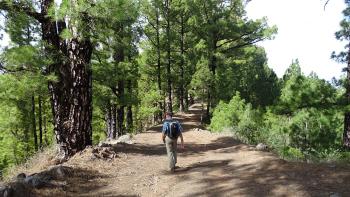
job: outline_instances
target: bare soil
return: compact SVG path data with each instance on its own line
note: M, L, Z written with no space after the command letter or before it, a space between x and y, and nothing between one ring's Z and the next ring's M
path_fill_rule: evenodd
M254 147L240 143L227 134L214 134L204 130L197 131L196 127L202 129L199 122L200 116L200 105L193 105L189 113L176 115L176 117L182 124L184 128L185 149L179 150L178 161L179 169L173 174L167 171L167 160L165 147L161 140L161 125L154 127L143 133L133 136L134 144L120 144L117 148L117 158L110 160L91 159L91 147L62 165L74 168L74 173L64 181L60 183L60 187L39 189L35 191L37 196L84 196L88 197L95 196L284 196L350 196L350 167L346 165L340 166L332 164L310 164L284 161L272 153L268 152L257 151Z

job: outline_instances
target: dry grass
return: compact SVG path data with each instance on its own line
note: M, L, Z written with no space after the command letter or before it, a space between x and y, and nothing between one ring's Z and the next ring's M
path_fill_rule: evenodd
M57 153L57 146L52 146L42 149L44 150L39 151L34 155L28 159L25 163L13 166L7 169L4 173L3 181L8 183L9 182L20 173L25 173L26 175L40 172L47 169L51 166L54 165L54 159Z

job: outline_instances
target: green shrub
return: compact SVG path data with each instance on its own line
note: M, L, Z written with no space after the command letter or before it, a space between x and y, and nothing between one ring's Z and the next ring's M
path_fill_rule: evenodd
M229 131L233 132L234 136L243 142L253 144L262 143L266 144L284 158L292 160L330 161L343 161L350 160L350 155L340 151L342 145L343 119L343 113L338 109L319 106L319 108L313 107L306 107L298 109L293 109L291 113L281 114L277 114L275 108L267 108L266 111L254 109L250 103L246 103L244 99L241 99L240 94L236 93L229 103L219 102L218 106L214 109L212 120L209 128L214 132Z
M243 141L254 144L258 143L260 138L262 127L263 121L262 123L261 113L257 110L252 109L252 105L248 103L245 107L244 112L239 115L239 120L237 128L237 132L241 137Z
M282 158L289 160L296 161L301 161L305 159L305 156L300 149L291 147L287 147L283 148L280 152L279 150L279 154L283 157Z
M340 139L337 138L339 132L339 126L340 120L336 121L332 121L334 115L329 115L320 110L313 108L309 108L307 109L303 109L295 113L291 120L289 127L289 134L291 141L291 146L301 148L301 150L308 152L317 151L336 147Z
M241 99L239 93L236 93L236 94L231 100L228 104L223 102L224 101L220 101L216 108L214 109L213 116L211 120L210 128L212 131L217 132L224 130L226 128L230 128L234 126L237 126L239 121L240 121L240 116L244 111L244 109L245 105L244 100Z
M279 115L273 114L270 110L266 110L268 111L264 114L263 132L261 132L261 136L260 138L261 142L268 144L271 147L275 149L281 150L290 144L289 133L288 135L289 130L288 128L290 120L290 118L286 116Z
M257 110L252 109L252 104L245 104L245 100L241 99L239 93L235 93L237 94L232 98L228 104L221 101L215 109L213 115L210 126L210 129L215 132L219 132L228 129L234 132L235 136L241 140L247 143L257 143L258 139L260 136L259 132L262 124L261 113Z

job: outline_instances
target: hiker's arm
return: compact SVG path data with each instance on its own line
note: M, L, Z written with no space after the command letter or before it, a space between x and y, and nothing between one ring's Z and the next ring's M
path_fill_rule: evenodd
M181 131L180 135L181 143L181 148L184 148L184 141L183 136Z
M162 131L162 135L161 140L162 138L163 143L165 143L165 139L166 135L165 134L166 130L166 126L167 125L163 124Z
M165 138L166 136L164 132L162 134L162 140L164 144L165 142Z

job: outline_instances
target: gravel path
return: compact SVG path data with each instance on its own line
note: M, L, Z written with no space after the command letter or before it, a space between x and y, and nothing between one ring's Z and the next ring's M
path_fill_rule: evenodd
M86 151L64 164L78 170L63 188L49 189L41 189L37 194L43 196L334 196L350 196L350 168L345 166L337 166L329 164L311 164L287 162L268 152L256 151L254 147L240 143L228 135L211 133L202 129L199 124L200 114L199 105L194 105L188 114L179 114L175 117L183 124L184 129L185 149L179 151L178 161L179 169L173 174L166 171L167 159L164 145L161 141L161 124L145 132L133 137L134 144L124 144L118 145L117 152L118 157L110 161L100 160L92 160L90 152Z

